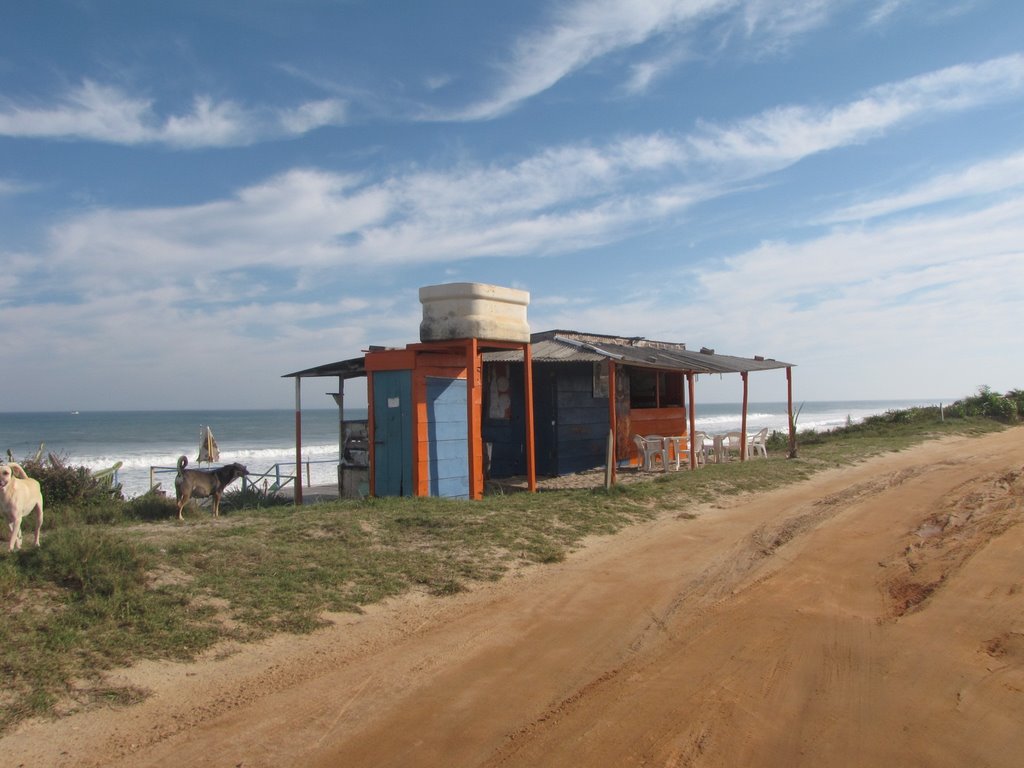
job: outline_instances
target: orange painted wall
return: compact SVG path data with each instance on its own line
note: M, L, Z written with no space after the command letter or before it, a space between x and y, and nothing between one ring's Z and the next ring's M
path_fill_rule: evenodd
M429 461L426 392L427 378L468 379L467 354L453 353L452 344L448 343L432 350L430 344L413 345L406 349L370 351L365 357L372 403L372 373L377 371L411 370L412 384L413 484L417 496L429 496ZM466 413L470 423L469 449L472 457L470 464L473 470L469 480L470 498L481 498L483 491L483 447L479 429L482 417L482 359L477 355L475 386L467 385L467 396L472 398L473 414ZM373 445L372 436L373 426L371 418L371 458Z
M650 409L634 408L630 409L629 414L631 434L671 436L688 434L687 410L683 407L672 407L670 408L654 408ZM630 455L631 463L639 463L639 458L634 444L630 435Z

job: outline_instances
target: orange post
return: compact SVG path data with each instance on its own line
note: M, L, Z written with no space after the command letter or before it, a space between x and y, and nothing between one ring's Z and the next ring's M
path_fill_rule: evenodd
M483 497L483 455L481 425L482 394L480 384L480 364L478 339L470 338L467 343L467 395L469 446L469 495L471 499L479 499Z
M794 421L793 406L792 381L792 368L787 366L786 370L787 392L787 401L789 428L789 458L795 458L796 454L796 426Z
M616 480L617 466L617 430L616 407L616 366L610 359L608 362L609 418L613 446L612 450L611 471L611 484L615 484Z
M744 371L741 375L743 386L742 414L741 419L741 436L740 457L741 461L746 461L747 429L748 393L748 372Z
M368 492L370 497L376 497L375 486L375 417L373 389L374 379L374 375L372 371L367 371L368 408Z
M697 465L696 460L696 453L697 447L695 444L695 409L694 394L695 390L694 381L694 374L689 371L686 375L688 385L689 409L689 428L690 436L689 441L690 445L689 456L691 469L695 469ZM703 451L703 445L699 447Z

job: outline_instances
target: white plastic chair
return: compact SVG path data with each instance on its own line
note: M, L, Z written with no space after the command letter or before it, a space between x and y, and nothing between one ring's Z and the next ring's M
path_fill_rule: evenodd
M655 460L660 458L662 471L667 470L667 451L662 435L649 435L645 437L638 434L633 436L641 461L641 471L653 471Z
M694 436L693 449L696 461L694 466L699 467L706 465L708 449L713 447L713 443L707 433L702 431L697 431Z
M744 438L741 432L737 431L729 431L723 445L723 457L727 460L731 460L733 452L735 452L738 458L741 454L741 448Z
M767 452L766 445L768 430L767 428L763 428L755 434L748 437L747 450L748 457L759 454L763 457L767 459Z
M668 436L664 438L664 446L668 456L670 451L674 460L675 470L679 470L683 461L689 466L690 451L689 446L689 439L686 435Z

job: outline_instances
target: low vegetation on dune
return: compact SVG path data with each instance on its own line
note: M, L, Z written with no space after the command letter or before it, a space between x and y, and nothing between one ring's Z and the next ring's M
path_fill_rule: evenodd
M94 483L88 471L66 466L58 457L25 459L27 473L41 481L47 504L42 546L0 556L0 595L6 615L0 625L0 732L30 716L57 716L99 703L126 704L146 695L144 691L111 686L104 672L143 659L191 659L225 641L246 642L279 632L308 632L323 625L329 612L361 611L361 607L417 588L439 596L460 592L473 583L499 579L513 568L560 561L588 536L607 535L665 513L692 518L697 508L724 496L769 489L798 481L822 469L846 465L886 451L897 451L935 436L985 433L1017 422L1024 413L1024 391L1001 395L983 387L978 394L945 407L893 411L827 433L799 432L797 458L788 461L788 435L775 433L769 444L769 459L709 466L702 471L658 474L650 481L589 490L499 494L474 502L428 499L340 500L297 508L254 490L226 493L218 520L202 509L188 508L185 522L179 522L173 500L152 494L125 501L116 489Z

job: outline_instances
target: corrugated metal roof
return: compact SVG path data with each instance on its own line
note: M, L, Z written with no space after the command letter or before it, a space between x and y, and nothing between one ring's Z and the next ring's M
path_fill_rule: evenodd
M343 378L354 378L366 375L365 364L365 357L359 357L325 364L304 370L283 375L284 379L289 377L296 378L339 376Z
M698 352L687 350L685 344L650 340L637 337L622 337L566 331L549 331L532 335L531 351L534 362L548 362L599 361L609 359L626 365L698 373L733 373L786 368L793 364L759 357L745 358L736 356L715 354L713 350L702 349ZM484 361L522 361L522 353L514 350L484 353Z
M649 340L639 337L627 337L593 334L562 330L552 330L531 335L531 356L534 363L585 362L598 362L609 359L624 365L698 373L735 373L779 369L792 367L791 363L758 357L748 358L717 354L712 350L691 351L682 343ZM317 377L338 376L346 379L366 376L365 357L359 357L327 364L288 374L283 377ZM483 353L484 362L520 362L523 357L521 350L498 350Z
M534 362L561 362L588 361L597 362L607 359L607 355L594 351L585 350L553 340L543 340L531 342L531 357ZM523 358L522 350L502 350L483 353L484 362L521 362Z

